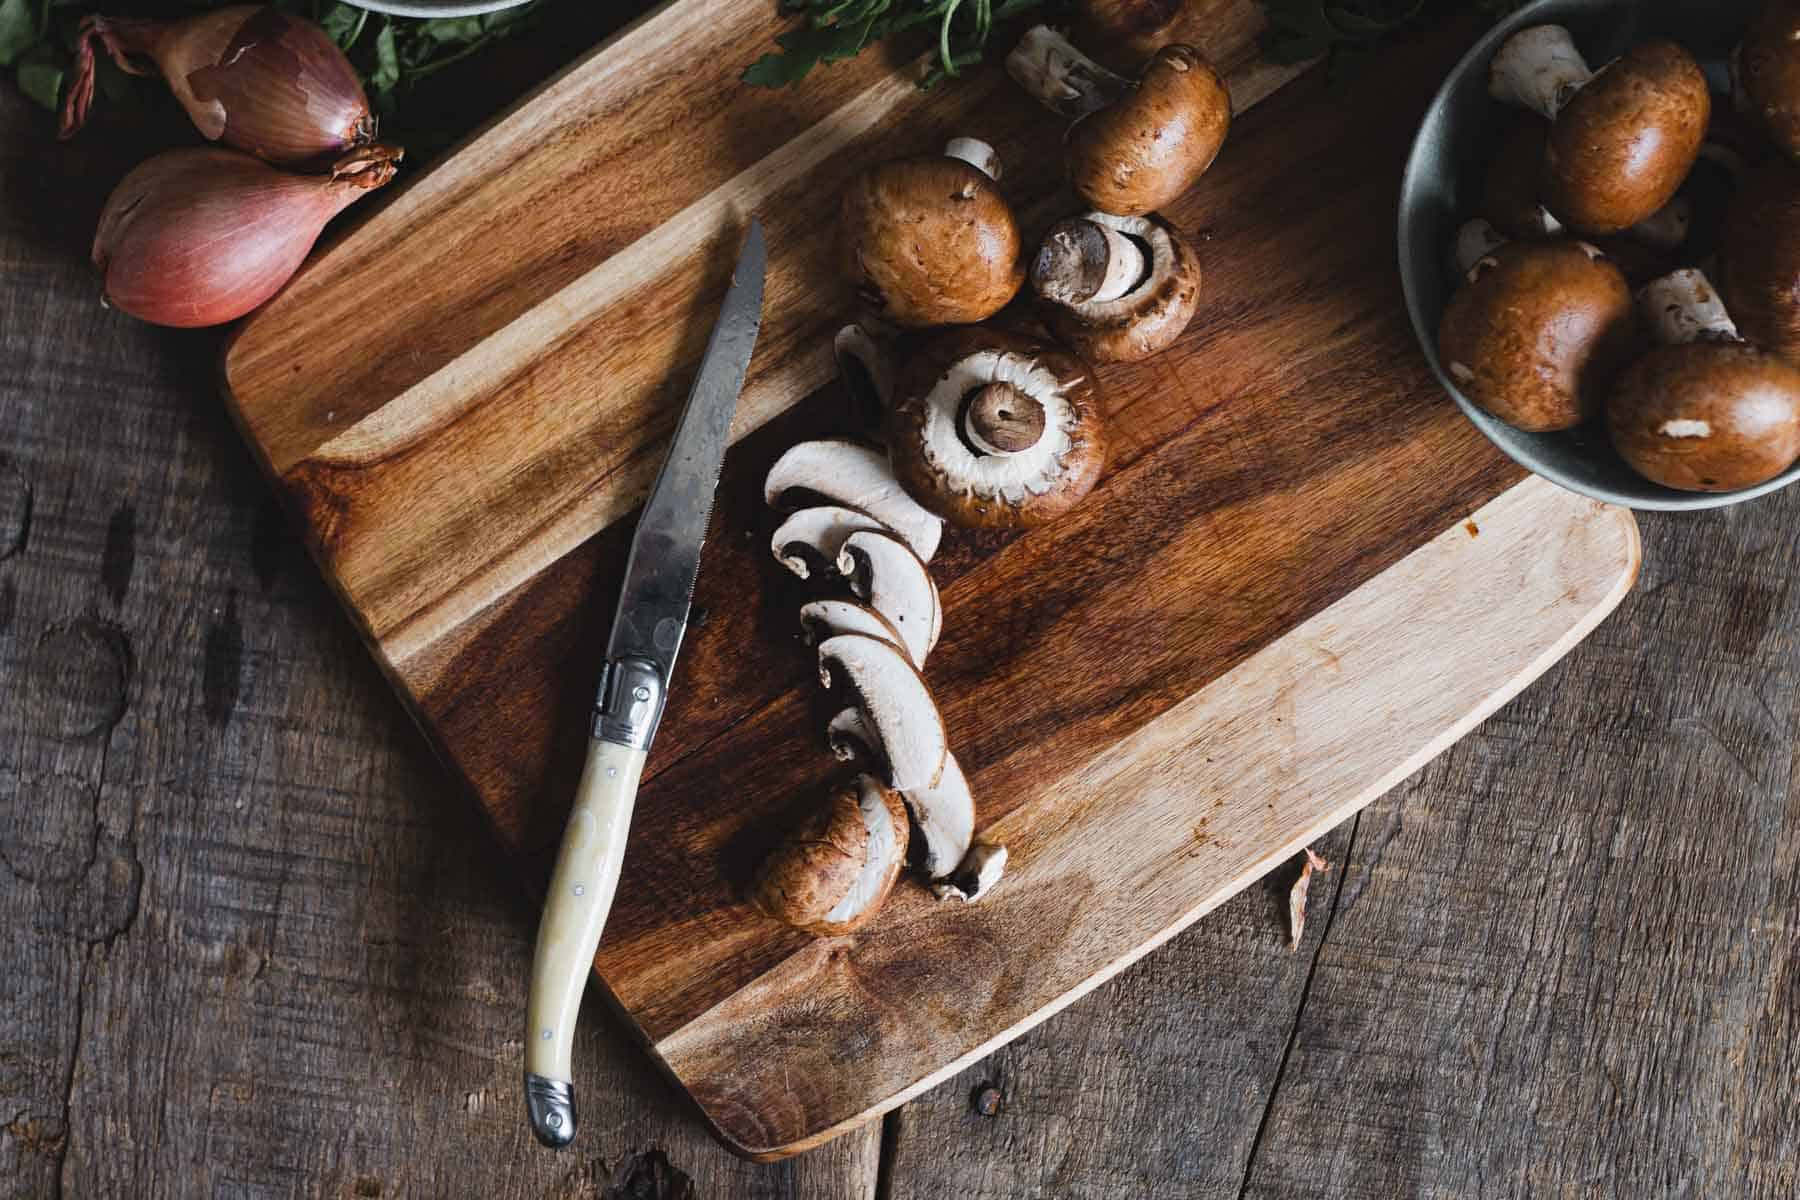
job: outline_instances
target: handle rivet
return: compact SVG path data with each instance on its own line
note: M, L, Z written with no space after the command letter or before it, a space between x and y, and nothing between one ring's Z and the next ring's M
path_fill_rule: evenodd
M562 1119L560 1114L551 1111L546 1117L546 1122L549 1127L553 1129L559 1129L562 1124Z
M635 699L640 702L646 702L650 699L651 693L647 687L640 685L635 689L633 694Z
M573 894L578 897L584 895L585 891L585 886L582 884L577 884L573 886Z
M608 778L617 776L617 768L609 766L607 769Z
M553 1038L553 1032L549 1028L542 1031L542 1040L548 1041Z

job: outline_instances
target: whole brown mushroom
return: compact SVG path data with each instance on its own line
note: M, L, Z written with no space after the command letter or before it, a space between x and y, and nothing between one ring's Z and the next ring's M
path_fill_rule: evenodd
M1759 120L1778 149L1791 158L1800 159L1800 0L1765 0L1753 17L1732 60L1733 84L1741 106Z
M890 161L858 174L847 186L840 204L841 267L871 315L894 325L914 328L979 322L1007 305L1025 279L1021 240L1014 214L994 182L998 167L991 147L970 138L953 140L947 153Z
M1027 91L1052 110L1075 119L1065 138L1066 169L1073 191L1093 209L1120 216L1141 216L1164 208L1192 188L1214 161L1228 134L1232 115L1230 95L1222 79L1199 49L1175 42L1157 50L1135 81L1116 74L1083 55L1066 38L1044 25L1029 30L1007 59L1007 70Z
M1634 470L1654 482L1680 490L1710 492L1731 491L1760 484L1779 475L1800 458L1800 368L1741 340L1721 301L1702 273L1688 268L1647 285L1638 299L1646 321L1664 344L1648 353L1622 375L1607 399L1607 425L1616 450Z
M1720 246L1720 282L1726 304L1746 338L1791 361L1800 363L1800 168L1779 159L1750 173L1728 211Z
M1046 320L1057 339L1093 364L1141 360L1169 347L1187 327L1197 307L1201 283L1200 263L1184 236L1160 216L1119 217L1095 212L1058 222L1046 234L1030 271L1031 285L1043 303Z
M1673 199L1697 158L1711 115L1711 98L1703 71L1686 49L1664 39L1644 42L1593 74L1564 27L1544 24L1522 30L1504 43L1491 64L1490 91L1498 99L1532 110L1551 122L1538 178L1540 200L1552 215L1575 232L1591 235L1619 233L1649 218Z
M1086 54L1111 70L1127 73L1136 71L1162 46L1181 39L1188 0L1077 0L1072 40Z
M1107 446L1099 388L1089 368L1075 356L1053 345L984 328L971 328L942 333L917 352L903 371L889 419L888 440L892 466L903 487L920 505L963 527L1003 528L1041 526L1067 513L1090 492L1104 469Z
M1439 356L1447 373L1470 402L1515 427L1532 433L1574 428L1595 411L1612 376L1630 351L1633 337L1632 296L1623 276L1598 250L1584 243L1561 240L1506 243L1478 261L1447 307L1439 327Z

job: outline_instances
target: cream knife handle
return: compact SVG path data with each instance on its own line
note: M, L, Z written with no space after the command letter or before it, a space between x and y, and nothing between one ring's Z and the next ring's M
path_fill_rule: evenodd
M617 887L635 799L647 751L597 738L592 739L540 922L528 997L525 1090L529 1117L536 1136L544 1145L559 1149L574 1139L576 1123L571 1074L572 1043L581 999Z

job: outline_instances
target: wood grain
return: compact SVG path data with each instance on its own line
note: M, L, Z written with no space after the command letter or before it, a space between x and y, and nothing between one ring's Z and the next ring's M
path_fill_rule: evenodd
M325 384L276 363L373 277L413 269L414 248L513 198L458 199L506 160L509 176L601 171L595 147L636 136L588 134L577 153L554 134L571 111L619 103L617 71L646 72L672 38L703 35L686 7L646 22L520 109L340 244L288 298L245 325L225 363L233 406L302 520L304 534L441 753L470 785L536 878L562 827L593 676L629 523L615 520L635 498L717 293L732 213L771 212L770 315L726 472L695 603L706 618L683 657L598 964L610 994L735 1148L758 1157L790 1153L890 1107L949 1064L1011 1035L1254 877L1241 865L1180 875L1181 908L1129 910L1109 925L1036 945L1023 939L972 981L942 972L957 926L911 894L867 941L874 968L828 986L815 967L850 955L769 923L742 900L752 866L841 768L819 749L823 706L791 622L797 593L770 561L758 483L780 448L846 421L834 388L795 401L813 381L796 345L825 346L836 308L823 287L831 198L842 175L926 128L975 128L1024 164L1006 183L1033 220L1055 215L1056 128L994 70L944 97L880 75L855 95L817 94L814 121L694 200L651 192L633 239L540 298L493 315L484 257L433 284L467 347L409 381L368 376L347 422L295 440L288 423ZM1118 837L1088 771L1106 753L1165 754L1175 742L1135 740L1226 675L1519 479L1444 401L1413 355L1390 265L1391 175L1368 170L1371 148L1396 155L1449 56L1442 42L1413 52L1386 97L1357 111L1278 95L1239 124L1238 146L1169 216L1205 241L1211 305L1180 344L1156 360L1105 374L1116 451L1111 475L1082 510L1043 534L959 539L936 563L948 629L928 673L987 821L997 828L1059 794L1095 838ZM777 1034L785 1053L738 1064L720 1048L716 1014L782 1013L790 997L809 994L825 1060ZM683 109L688 124L756 120L756 101L717 87ZM1002 1005L945 1010L941 998L1007 977L1014 959L1033 964ZM1217 7L1224 62L1248 54L1259 19L1249 5ZM1612 601L1570 574L1578 614L1548 614L1555 637ZM1471 672L1439 685L1461 710L1479 708L1493 682ZM1241 104L1275 82L1260 64L1232 76ZM784 1097L756 1062L806 1075L805 1091ZM1265 850L1298 836L1291 813L1259 840ZM916 1011L890 1014L870 996L913 994ZM1503 624L1514 646L1536 646L1530 619ZM1361 761L1347 767L1350 795L1379 773ZM1538 491L1546 529L1577 533ZM1633 565L1615 552L1597 567L1609 584ZM1412 750L1376 739L1377 758L1404 762ZM1420 601L1403 590L1379 594L1402 612ZM751 17L725 11L703 36ZM1300 201L1319 188L1335 197L1330 207ZM1335 808L1316 799L1301 826ZM1146 837L1151 863L1171 850Z

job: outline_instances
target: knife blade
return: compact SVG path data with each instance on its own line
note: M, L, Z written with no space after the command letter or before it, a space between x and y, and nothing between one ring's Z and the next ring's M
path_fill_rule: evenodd
M540 1143L558 1149L574 1140L577 1122L571 1068L573 1035L581 997L616 889L639 779L661 718L672 673L685 631L730 426L761 324L766 251L760 222L753 221L668 451L634 533L592 719L588 753L540 922L528 999L524 1089L529 1120Z

